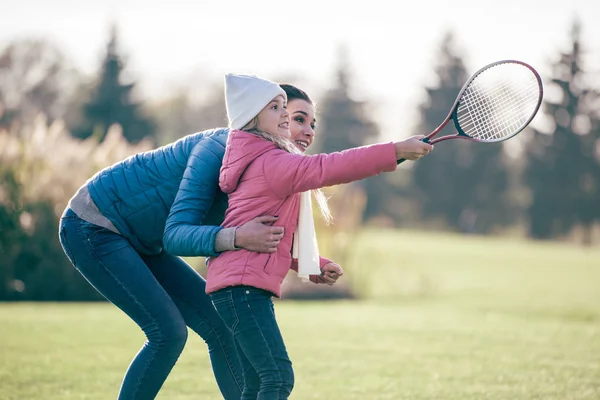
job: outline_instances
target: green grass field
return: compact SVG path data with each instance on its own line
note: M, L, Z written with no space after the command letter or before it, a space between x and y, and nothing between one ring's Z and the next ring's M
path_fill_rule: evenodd
M315 302L278 301L275 307L296 372L296 385L291 399L349 399L530 400L600 399L600 250L559 243L537 243L524 240L365 230L355 248L356 254L343 279L360 278L371 298L361 301ZM136 326L110 304L0 304L0 399L41 399L46 400L115 399L125 369L145 338ZM160 394L159 399L219 399L203 342L191 334L187 347Z

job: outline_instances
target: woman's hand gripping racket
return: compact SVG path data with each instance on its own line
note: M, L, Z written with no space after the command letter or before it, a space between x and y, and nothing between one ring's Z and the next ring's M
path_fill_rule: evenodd
M450 112L444 121L432 132L421 140L426 143L434 144L438 142L450 139L467 139L478 142L497 142L507 140L522 131L533 119L540 107L543 95L542 81L537 71L526 63L514 60L503 60L487 65L472 75L462 88ZM457 133L433 139L451 119L454 123ZM407 160L399 159L398 164Z

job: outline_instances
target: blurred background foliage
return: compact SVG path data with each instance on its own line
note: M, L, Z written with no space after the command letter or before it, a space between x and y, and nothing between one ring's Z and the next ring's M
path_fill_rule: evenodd
M138 96L135 78L128 75L126 58L119 49L119 32L113 28L109 33L103 58L94 76L84 76L73 68L63 51L44 39L17 40L0 49L0 300L101 300L68 262L57 239L58 220L69 199L81 185L97 171L132 154L172 142L190 133L226 125L223 89L219 76L207 83L201 98L189 88L177 90L151 102ZM368 297L369 263L353 262L356 238L363 227L385 227L458 232L475 235L510 235L530 239L575 241L587 246L598 245L600 213L600 100L597 73L587 71L583 61L587 46L580 38L581 25L574 19L570 33L570 46L551 55L551 76L543 76L546 94L543 107L533 126L510 142L484 145L462 141L441 143L434 154L418 163L404 165L396 173L382 175L351 184L328 189L335 224L318 226L321 253L341 264L354 266L345 284L335 288L345 297ZM351 95L354 77L346 56L349 49L341 48L333 82L316 101L318 117L317 139L310 153L336 151L382 140L377 122L368 117L374 104ZM461 87L470 74L463 61L467 55L461 52L451 31L438 46L434 71L436 82L423 88L423 100L418 106L419 120L415 132L406 132L398 137L430 132L445 118ZM278 80L303 85L290 77ZM203 262L191 260L201 271Z

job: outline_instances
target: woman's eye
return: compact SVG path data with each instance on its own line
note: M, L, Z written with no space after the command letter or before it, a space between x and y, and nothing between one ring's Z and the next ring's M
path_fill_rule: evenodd
M299 122L297 123L303 124L304 122L304 118L300 117L296 117L298 118L295 118L295 121Z

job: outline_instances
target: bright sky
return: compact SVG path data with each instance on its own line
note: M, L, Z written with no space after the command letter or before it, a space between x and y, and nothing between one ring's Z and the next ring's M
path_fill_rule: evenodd
M377 107L374 117L387 138L397 134L404 138L413 125L416 106L421 98L423 85L429 81L441 38L449 28L455 32L457 43L464 52L469 73L498 59L514 58L530 63L545 76L550 61L567 46L573 17L578 14L583 24L583 38L589 52L588 66L600 73L600 0L422 0L407 2L388 0L350 1L306 0L298 1L238 0L103 0L0 0L0 46L17 37L42 36L55 41L81 71L92 74L98 66L107 40L109 23L116 20L120 30L121 48L128 57L128 69L146 95L157 96L187 84L194 86L194 77L203 76L209 80L219 80L225 72L251 73L275 80L291 75L303 78L294 81L318 101L320 92L333 84L338 48L340 44L348 45L350 65L355 83L354 98L372 101Z

